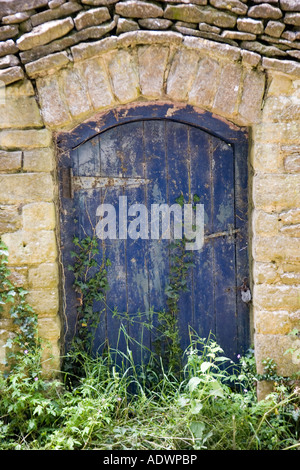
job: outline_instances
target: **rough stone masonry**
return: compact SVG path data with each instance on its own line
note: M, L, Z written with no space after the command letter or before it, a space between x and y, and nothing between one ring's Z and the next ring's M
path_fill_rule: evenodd
M0 233L10 252L9 262L15 282L24 285L29 291L28 299L38 314L40 334L49 347L45 352L48 373L59 368L62 345L63 300L61 294L58 211L55 135L110 109L146 101L171 102L181 106L188 104L211 112L235 125L248 127L251 136L249 152L251 235L251 280L253 295L252 314L253 334L258 370L262 371L261 360L271 356L278 364L278 372L287 375L300 369L296 354L284 354L287 349L300 350L300 338L288 334L295 328L300 329L300 23L300 0L193 0L146 1L138 0L88 0L76 1L54 0L0 0ZM4 313L0 319L0 346L13 331L9 316ZM5 349L0 347L0 357L4 359Z

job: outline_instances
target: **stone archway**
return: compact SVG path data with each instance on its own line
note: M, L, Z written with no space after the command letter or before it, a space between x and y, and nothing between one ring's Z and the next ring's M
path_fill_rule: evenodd
M71 47L72 58L63 51L41 59L25 68L36 87L41 117L35 102L35 93L29 80L7 87L12 97L8 117L10 125L0 132L0 144L4 151L14 152L13 172L22 169L21 173L0 175L1 184L5 194L3 202L14 216L13 229L4 231L3 239L10 249L10 262L16 274L26 272L26 281L30 290L29 298L39 315L41 333L52 345L54 357L59 360L60 349L58 252L56 240L59 230L54 210L57 203L57 189L53 138L62 132L74 129L77 125L104 111L123 104L147 101L173 102L179 106L187 104L194 106L198 111L207 110L236 125L248 127L251 133L251 143L249 164L252 180L249 190L252 215L252 273L254 338L258 367L263 358L271 356L278 362L280 373L288 374L299 366L284 353L294 340L286 334L299 323L299 212L299 164L295 155L297 151L299 128L297 101L297 71L290 73L280 65L274 70L274 60L262 67L258 54L233 46L171 32L136 31L116 37L109 37L94 43L84 43ZM26 111L22 116L16 116L14 111L21 101ZM9 330L8 322L4 329Z

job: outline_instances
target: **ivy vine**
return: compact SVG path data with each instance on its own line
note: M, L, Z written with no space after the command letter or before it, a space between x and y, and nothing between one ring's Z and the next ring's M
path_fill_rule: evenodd
M15 327L12 335L7 340L5 345L7 353L6 355L7 361L6 366L9 366L9 371L18 369L20 363L19 359L23 359L24 355L28 354L32 357L40 359L41 344L38 335L38 318L32 307L27 303L26 296L29 292L22 287L16 287L11 279L11 272L8 266L8 249L4 242L0 238L0 315L2 316L6 310L6 306L9 306L9 314Z

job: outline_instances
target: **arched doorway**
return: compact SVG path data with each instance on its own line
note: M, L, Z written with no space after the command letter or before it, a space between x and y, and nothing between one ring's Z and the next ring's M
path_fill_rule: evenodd
M175 236L179 241L184 236L184 204L191 204L204 210L204 227L190 226L195 236L189 268L186 273L185 288L180 292L178 322L182 349L189 345L189 327L193 328L201 337L207 337L211 331L228 357L234 359L249 347L249 306L242 300L240 287L248 275L247 133L207 112L200 113L190 106L175 107L171 104L140 104L106 112L99 120L80 125L73 132L59 136L58 145L60 149L59 164L61 212L61 237L66 313L66 342L76 334L78 298L72 287L75 273L67 268L72 264L73 239L82 240L86 237L97 236L99 253L96 257L99 266L104 255L110 260L107 275L109 287L104 298L94 303L94 350L107 342L113 347L122 345L119 335L120 321L125 326L131 338L151 349L153 342L153 330L141 328L141 324L166 307L166 290L173 268L181 262L172 255L172 236L176 226L165 235L162 216L160 226L155 226L153 206L157 208L163 204L171 221L175 210L182 210L183 231ZM195 247L197 234L202 243Z

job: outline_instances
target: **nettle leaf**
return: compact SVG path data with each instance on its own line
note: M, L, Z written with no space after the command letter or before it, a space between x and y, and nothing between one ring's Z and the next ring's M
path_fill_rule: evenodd
M190 428L193 434L197 439L201 439L205 428L205 424L201 422L192 422L190 426Z
M203 362L200 367L202 373L204 373L210 368L212 364L209 362Z
M201 381L199 377L193 377L189 380L188 385L190 392L192 392L196 389L200 382Z
M210 395L212 396L221 397L219 398L224 398L224 391L221 385L216 381L212 381L210 384Z
M203 404L198 400L193 400L191 403L191 413L194 414L198 414L201 410L203 408Z

